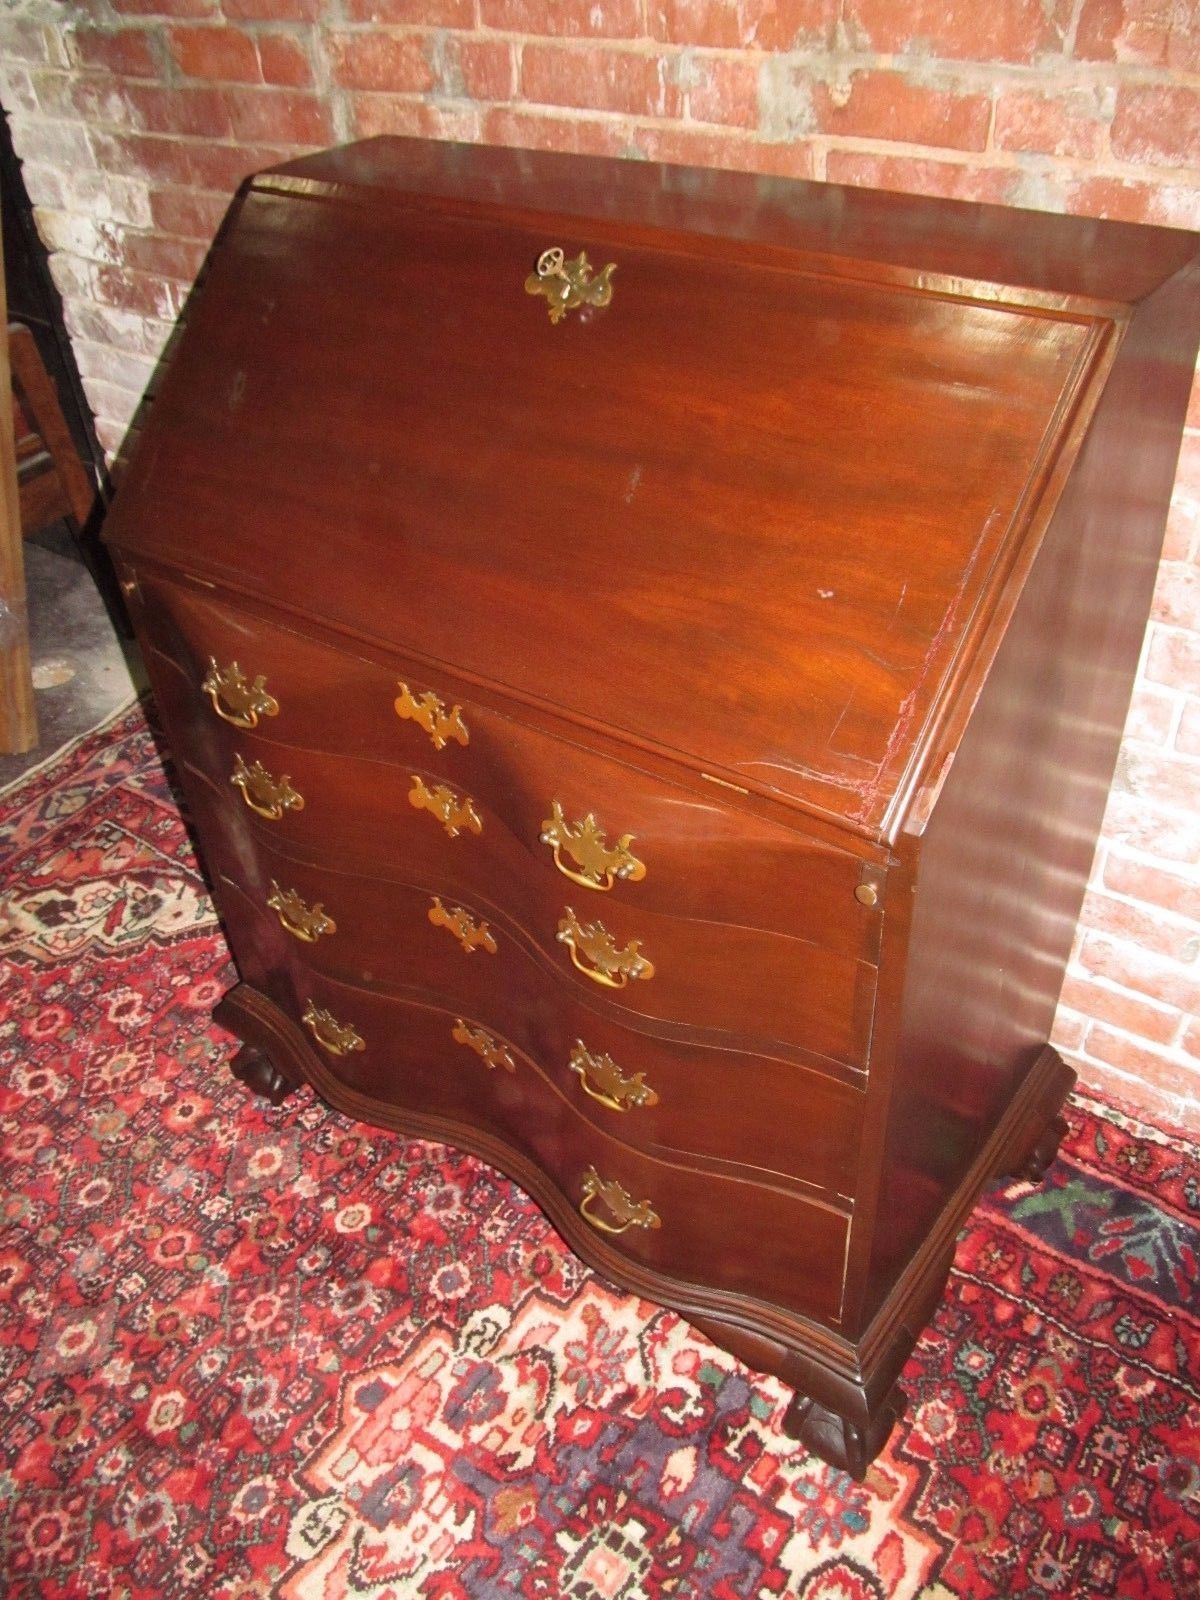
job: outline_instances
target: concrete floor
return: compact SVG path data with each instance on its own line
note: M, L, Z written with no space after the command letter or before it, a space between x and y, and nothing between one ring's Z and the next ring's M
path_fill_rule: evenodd
M99 592L65 525L59 524L25 541L24 546L31 649L39 738L37 748L22 755L0 755L0 789L10 785L65 744L93 727L143 689L146 677L134 643L121 638L109 618Z

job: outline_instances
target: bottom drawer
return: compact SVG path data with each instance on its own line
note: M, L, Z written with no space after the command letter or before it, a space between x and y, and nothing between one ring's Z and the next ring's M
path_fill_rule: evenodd
M510 1041L455 1013L430 1004L391 999L295 969L296 1018L310 1017L305 1028L319 1060L343 1084L374 1106L434 1114L460 1127L469 1148L471 1129L494 1135L543 1171L596 1232L627 1257L672 1278L738 1292L836 1323L840 1312L849 1217L836 1208L760 1184L649 1156L600 1131L570 1103L556 1083Z

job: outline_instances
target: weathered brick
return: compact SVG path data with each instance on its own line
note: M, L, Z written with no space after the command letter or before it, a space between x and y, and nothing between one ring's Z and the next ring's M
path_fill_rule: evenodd
M1141 799L1125 793L1116 793L1109 796L1104 825L1104 836L1111 841L1167 861L1190 864L1200 857L1200 820L1179 809L1167 809L1151 805Z
M252 83L260 80L261 74L258 52L251 37L243 30L227 26L209 27L175 27L168 31L167 38L171 54L182 74L190 78L225 83Z
M1114 892L1139 901L1151 908L1157 907L1200 924L1200 881L1129 856L1117 851L1111 851L1106 861L1103 876L1104 886Z
M1181 491L1200 497L1200 433L1190 431L1186 431L1183 437L1178 460L1175 486L1177 492Z
M161 185L193 186L202 190L231 193L246 176L278 162L282 152L276 147L187 140L150 135L95 131L90 136L97 155L107 169L143 175Z
M649 127L640 127L631 134L631 147L622 152L672 164L701 166L804 178L813 176L815 158L812 147L793 141L779 145L750 138L739 132L675 124L659 124Z
M61 31L56 27L47 27L38 22L9 14L0 17L0 51L6 59L20 61L32 66L66 66L68 62Z
M230 119L223 92L215 88L169 87L130 82L122 86L120 94L133 113L135 126L142 131L176 136L187 135L209 139L221 139L230 135Z
M1112 152L1118 159L1134 163L1170 166L1193 166L1200 157L1200 90L1180 85L1124 84L1119 91L1111 135Z
M95 168L97 164L92 142L84 128L73 122L40 118L21 118L19 130L14 130L15 144L22 161L40 162L57 168L61 171L76 171Z
M159 278L135 272L127 267L96 265L92 275L93 295L100 303L161 321L172 322L178 317L184 299L175 286Z
M450 34L439 37L432 51L430 59L437 83L437 93L483 101L509 101L516 91L517 75L513 46L507 41L461 37Z
M124 243L124 262L132 269L190 287L198 273L206 253L206 246L196 241L167 238L155 234L131 233L126 235Z
M575 38L590 37L635 38L642 36L641 0L554 0L479 0L480 21L487 27L526 35Z
M897 72L873 70L853 72L843 80L814 82L810 93L816 131L836 136L900 141L943 148L982 151L986 146L991 115L991 96L981 92L964 93L914 82Z
M151 18L196 18L216 15L219 10L219 0L110 0L111 8L119 14Z
M520 89L523 99L533 103L647 116L662 112L664 87L657 60L644 54L617 50L584 50L550 44L529 43L522 52Z
M417 27L440 27L463 30L472 29L475 19L475 0L343 0L346 15L351 21L389 25L405 25Z
M507 107L496 107L484 114L483 129L486 142L517 147L556 150L585 154L620 155L629 148L630 130L616 118L594 118L535 113Z
M1065 191L1067 209L1076 214L1123 221L1143 222L1185 228L1200 228L1200 193L1194 184L1184 183L1139 182L1104 176L1070 180Z
M1115 106L1115 94L1110 88L1075 87L1055 94L1030 91L1006 91L997 96L994 138L998 148L1092 160L1102 157Z
M223 195L202 193L190 188L158 188L150 191L150 205L154 225L165 233L206 243L214 237L228 207L228 198Z
M68 205L64 174L53 167L27 161L22 163L22 178L27 197L33 205L55 209L63 209Z
M837 0L741 0L735 5L726 0L648 0L647 24L650 37L679 45L774 51L829 48L834 44L839 10Z
M432 101L426 98L372 94L352 95L350 111L355 136L363 138L389 134L479 142L482 136L482 111L474 103L463 101Z
M1069 974L1061 992L1060 1003L1069 1009L1145 1040L1167 1045L1175 1038L1181 1028L1181 1013L1176 1009L1156 1005L1127 992Z
M105 417L95 417L94 426L98 440L108 459L111 468L114 461L120 453L130 431L127 424L111 421Z
M1172 1094L1157 1088L1154 1084L1105 1064L1078 1057L1075 1062L1080 1074L1080 1088L1083 1093L1094 1092L1109 1103L1133 1116L1159 1125L1200 1134L1200 1102L1193 1091L1186 1095Z
M93 262L118 263L123 259L122 233L116 224L73 213L39 209L35 213L38 232L47 249L81 257Z
M146 228L152 226L153 221L147 186L143 181L110 174L83 170L70 173L63 179L67 206L78 214L99 221L116 222L128 226Z
M33 75L25 68L0 58L0 102L10 115L17 113L36 115L40 112L54 114L51 107L43 105L35 87Z
M311 86L314 80L312 63L307 49L301 39L286 33L261 32L256 40L262 80L273 85L302 88Z
M1194 961L1200 952L1200 934L1189 922L1095 891L1088 891L1081 915L1086 928L1122 939L1184 964Z
M1185 704L1176 736L1176 749L1181 753L1189 756L1200 757L1200 699L1191 698ZM1194 914L1200 921L1200 905ZM1200 677L1196 681L1200 687Z
M991 167L975 163L956 163L905 156L887 156L847 150L830 149L825 170L830 181L962 199L1003 203L1010 200L1020 178L1011 169Z
M846 0L843 16L848 35L857 45L881 52L912 52L939 57L987 62L1033 63L1045 55L1062 52L1074 8L1073 0L1006 0L1003 4L946 4L944 0L908 0L904 5L892 0Z
M1200 501L1193 495L1179 490L1173 496L1169 510L1162 554L1164 561L1188 561L1199 555L1198 540L1200 533Z
M73 305L91 297L93 289L91 263L60 251L49 253L48 266L51 277L63 301L66 324L69 331L75 332L70 313Z
M1194 1064L1189 1064L1167 1050L1158 1050L1102 1023L1096 1023L1088 1031L1085 1047L1087 1055L1117 1067L1136 1077L1139 1086L1149 1084L1169 1094L1182 1095L1195 1094L1200 1086L1200 1074Z
M321 17L326 0L222 0L222 11L230 21L285 22L315 21Z
M694 70L685 81L689 117L696 122L717 124L753 130L759 125L759 65L753 57L708 56L695 61Z
M283 145L320 146L333 142L332 114L329 105L318 96L300 91L262 87L257 89L228 89L223 92L235 139Z
M82 384L94 416L102 416L117 424L131 422L137 413L141 397L141 393L110 382L104 379L81 374Z
M1080 971L1118 984L1188 1013L1200 1011L1200 968L1171 961L1138 946L1106 935L1086 930L1077 964Z
M1179 704L1179 695L1140 682L1134 690L1124 732L1125 739L1166 748L1169 743Z
M1082 1050L1089 1019L1060 1006L1055 1016L1049 1042L1066 1055L1070 1056Z
M107 30L81 26L66 32L65 38L70 56L81 69L103 71L117 76L154 78L161 74L162 68L155 34L147 27L126 27L120 30Z
M1193 563L1165 561L1160 565L1151 613L1155 621L1200 632L1200 571Z
M1200 680L1200 636L1173 629L1152 627L1144 674L1148 680L1184 690L1193 689Z
M1163 67L1182 72L1200 72L1200 16L1193 0L1082 0L1073 54L1081 60L1095 60Z
M432 90L435 84L428 37L417 34L396 35L365 33L331 34L328 44L335 81L340 85L351 89L399 95Z
M111 345L84 339L75 339L72 344L80 376L100 379L117 385L137 395L144 393L155 376L158 364L148 357L116 348Z
M90 298L90 292L70 295L64 299L64 320L72 336L112 345L154 360L160 356L170 335L171 324L96 302Z

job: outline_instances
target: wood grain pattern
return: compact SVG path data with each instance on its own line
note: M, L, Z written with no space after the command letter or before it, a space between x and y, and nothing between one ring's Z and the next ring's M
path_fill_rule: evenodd
M665 1302L799 1391L788 1425L817 1453L860 1475L902 1407L897 1378L945 1283L957 1232L986 1181L1052 1160L1071 1071L1045 1043L1129 696L1200 331L1197 240L1189 236L710 173L375 140L256 179L233 211L118 500L107 534L136 588L137 623L242 980L217 1013L246 1042L233 1070L271 1099L304 1080L351 1114L461 1144L510 1171L598 1271ZM523 280L547 245L616 265L611 303L551 322ZM637 869L603 889L564 876L542 836L553 805L636 855ZM574 967L558 934L568 909L653 962L653 976L604 989ZM201 688L212 659L264 678L279 710L240 730L218 716ZM258 762L305 799L275 822L247 811L228 781L235 762ZM570 1058L577 1047L611 1056L615 1083L638 1075L654 1092L627 1113L587 1094ZM327 911L337 931L300 941L267 905L278 886ZM312 1003L363 1045L331 1055L301 1020ZM473 820L455 832L409 797L446 790ZM400 683L408 709L434 695L444 718L396 714ZM488 934L467 950L454 931L458 912Z

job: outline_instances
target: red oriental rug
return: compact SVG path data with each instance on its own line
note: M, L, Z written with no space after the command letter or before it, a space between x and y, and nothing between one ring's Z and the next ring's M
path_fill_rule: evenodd
M1173 1600L1200 1594L1200 1313L1196 1297L1200 1159L1185 1140L1083 1099L1071 1104L1069 1136L1045 1186L1011 1185L988 1196L962 1237L947 1295L904 1374L911 1410L863 1486L812 1458L779 1431L786 1393L704 1342L674 1315L616 1292L582 1268L519 1189L471 1157L358 1126L301 1091L279 1111L250 1096L225 1070L233 1044L208 1018L233 973L184 828L140 710L93 734L1 798L0 1021L0 1560L4 1596L320 1600L535 1600L761 1600L948 1600L953 1597Z

